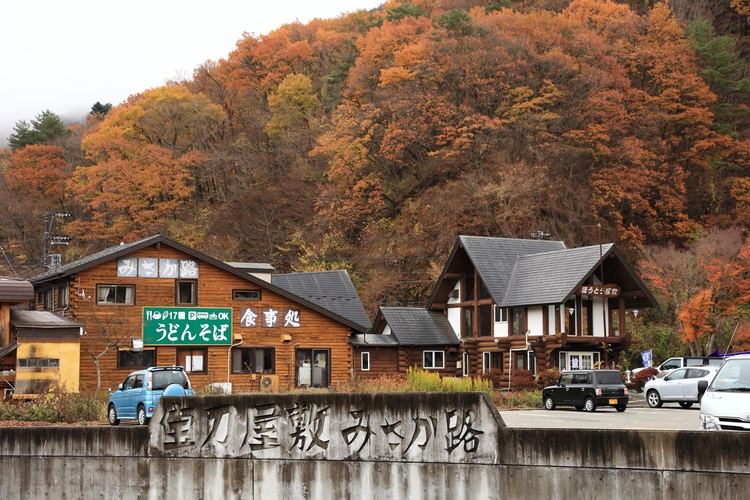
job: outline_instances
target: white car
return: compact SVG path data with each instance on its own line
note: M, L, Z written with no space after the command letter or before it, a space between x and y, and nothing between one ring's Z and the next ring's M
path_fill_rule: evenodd
M658 378L663 378L672 371L679 368L686 367L702 366L705 365L720 366L723 362L724 358L715 356L680 356L669 358L658 366L655 367L658 371L655 377ZM642 371L646 367L640 367L632 370L631 373L631 377L635 377L638 372Z
M690 408L693 404L701 402L701 395L698 388L699 382L703 380L710 381L720 367L708 365L704 366L677 368L663 378L656 378L646 383L644 387L645 398L649 406L653 408L660 408L664 402L678 402L682 408Z
M750 355L743 354L726 358L724 363L711 381L707 385L701 401L700 430L723 430L750 431Z

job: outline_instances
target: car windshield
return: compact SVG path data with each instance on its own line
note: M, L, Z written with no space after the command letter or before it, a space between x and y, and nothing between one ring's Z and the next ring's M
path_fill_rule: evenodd
M621 384L622 380L621 376L619 372L601 372L596 375L600 384Z
M153 379L152 386L153 390L163 390L168 386L172 384L177 384L186 389L188 388L187 378L183 371L179 370L161 370L153 372Z
M722 391L750 391L750 359L731 359L726 361L713 380L710 387L715 390Z

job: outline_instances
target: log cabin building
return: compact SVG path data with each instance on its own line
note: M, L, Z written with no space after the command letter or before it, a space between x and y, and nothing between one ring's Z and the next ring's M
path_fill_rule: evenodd
M353 371L351 336L367 331L370 323L346 271L272 276L273 268L266 264L226 263L159 235L113 247L48 271L29 280L35 291L34 309L55 312L78 323L82 329L80 340L80 381L83 389L114 388L133 370L154 365L179 365L185 367L195 389L211 387L238 392L299 387L325 387L350 380Z
M626 316L631 310L656 307L655 299L613 244L568 249L559 241L459 236L424 310L419 312L404 308L381 308L375 318L372 334L354 338L356 377L372 377L395 370L403 373L409 363L447 375L475 376L493 369L502 371L501 380L510 386L515 370L581 369L617 363L620 353L631 345L633 339L626 327Z

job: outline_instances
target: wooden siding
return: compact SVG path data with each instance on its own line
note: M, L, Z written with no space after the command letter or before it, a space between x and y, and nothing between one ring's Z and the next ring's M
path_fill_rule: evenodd
M457 361L461 359L459 353L448 353L448 348L441 346L432 347L428 346L411 347L407 346L401 346L399 352L398 369L399 373L405 373L408 368L412 366L419 368L423 368L423 355L424 351L442 351L444 354L444 369L427 369L430 371L438 372L441 376L456 376L458 372L457 365Z
M352 353L349 339L352 328L272 291L203 261L199 261L199 275L197 287L197 307L232 307L232 334L242 336L241 348L258 347L275 348L275 365L281 388L293 387L295 383L295 349L313 348L330 350L330 385L346 382L350 378ZM129 348L131 337L142 337L142 309L146 306L175 306L175 278L117 277L117 259L81 271L70 279L69 308L61 313L81 323L86 333L81 340L81 381L85 391L97 388L96 355L101 369L101 388L116 387L132 369L117 369L117 348L105 350L106 343L118 343L120 347ZM207 373L194 373L189 375L194 389L199 390L214 383L232 382L235 391L257 388L258 384L251 374L229 374L229 346L208 347ZM297 328L240 328L241 308L300 309L301 326ZM134 285L135 305L96 305L96 285ZM165 244L159 248L149 247L133 252L128 257L147 257L195 259ZM157 364L171 365L177 362L177 349L173 347L156 346ZM232 300L232 291L237 289L262 289L262 300ZM292 336L290 341L283 342L283 334Z
M377 378L381 376L397 373L399 362L399 349L395 346L392 347L358 346L353 350L354 358L354 363L356 368L355 375L356 379L368 379ZM370 371L364 371L361 368L361 352L369 352L370 356Z

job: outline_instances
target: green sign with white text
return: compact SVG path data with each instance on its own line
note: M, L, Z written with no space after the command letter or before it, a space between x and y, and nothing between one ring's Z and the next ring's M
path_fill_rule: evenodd
M143 339L144 345L193 345L231 345L232 308L193 308L171 307L143 307Z

